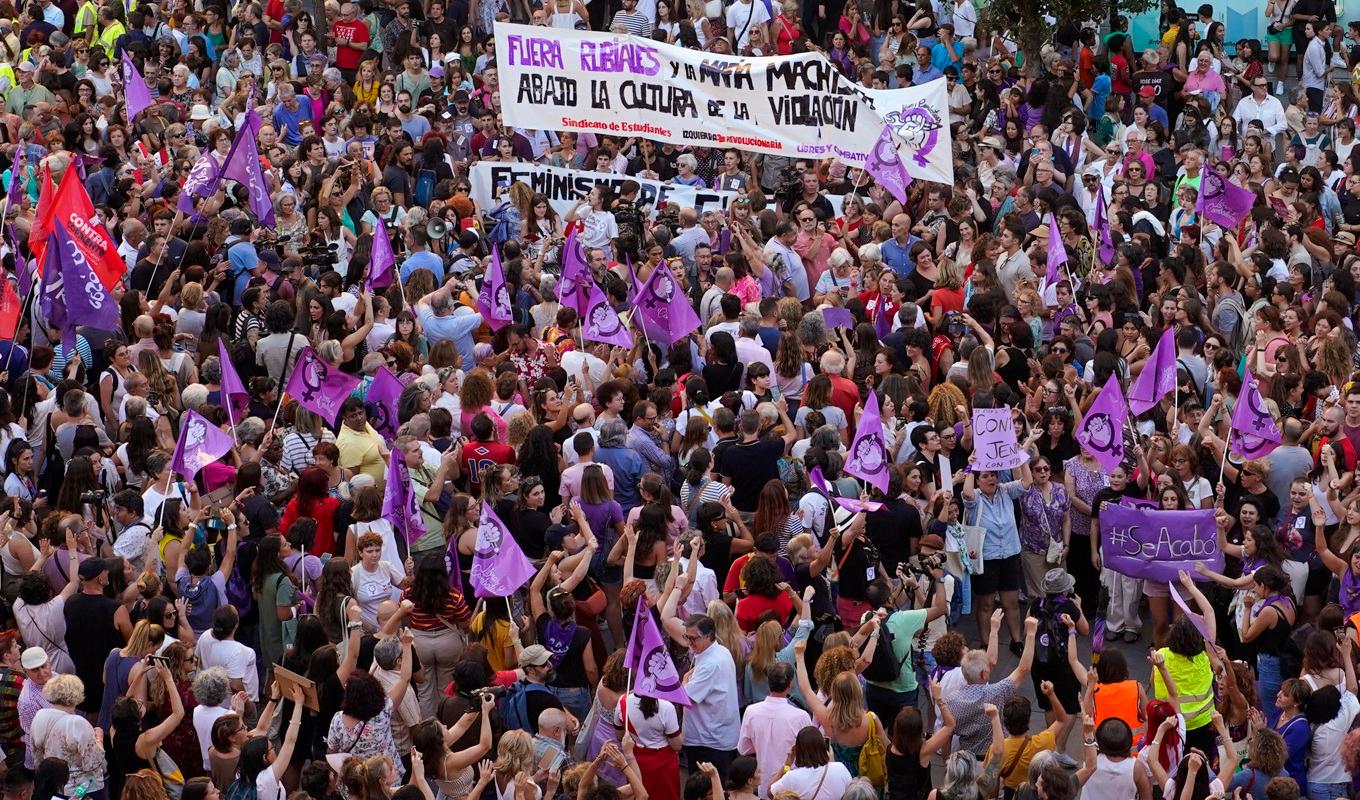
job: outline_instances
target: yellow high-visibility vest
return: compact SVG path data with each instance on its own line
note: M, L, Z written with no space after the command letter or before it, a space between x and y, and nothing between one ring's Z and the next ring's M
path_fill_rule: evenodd
M1186 658L1164 647L1159 650L1165 658L1167 668L1176 686L1182 714L1188 731L1210 724L1214 708L1213 671L1208 655L1202 652L1193 658ZM1153 670L1155 698L1163 700L1168 699L1166 687L1158 670Z

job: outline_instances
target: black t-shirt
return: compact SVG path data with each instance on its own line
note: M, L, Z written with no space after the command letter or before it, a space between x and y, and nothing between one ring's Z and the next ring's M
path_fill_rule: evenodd
M75 672L85 686L85 699L77 708L85 712L98 712L101 706L104 685L103 678L104 664L111 650L124 646L122 636L114 624L114 616L120 604L101 595L78 593L66 600L63 610L68 632L65 642L67 651L76 667Z
M531 734L538 734L538 721L543 711L551 708L564 709L562 704L552 692L534 690L526 692L525 697L528 720Z
M848 599L861 601L865 600L869 583L879 578L877 571L879 556L871 540L867 539L867 535L853 540L848 547L842 545L840 537L836 538L835 553L834 557L839 565L838 579L839 595ZM859 620L842 620L847 627L858 624Z
M505 519L512 519L511 528L512 535L521 548L530 559L541 559L544 554L544 536L551 523L549 516L540 510L530 509L521 509L511 517Z
M1107 503L1119 504L1122 498L1127 497L1139 498L1143 496L1137 489L1136 484L1129 483L1124 491L1117 491L1107 487L1098 490L1091 503L1092 512L1091 517L1097 520L1102 506ZM1074 531L1073 534L1089 535L1088 531Z
M814 586L811 615L813 619L826 615L834 615L835 611L825 571L820 575L814 577L811 573L809 565L804 563L794 567L798 589L800 593L810 585Z
M1353 196L1343 190L1339 195L1342 214L1345 224L1352 225L1360 225L1360 197Z
M873 543L879 552L884 569L890 574L895 574L898 567L910 558L912 542L920 539L922 535L922 525L919 512L913 504L899 498L886 501L884 509L866 514L866 535Z
M748 442L739 442L721 451L716 458L714 472L729 479L733 488L732 503L737 510L749 513L755 513L760 492L768 481L778 477L777 461L784 453L784 443L782 439L766 438Z
M590 630L573 622L566 626L555 626L555 632L563 638L570 637L560 658L554 666L554 677L550 685L560 688L587 688L588 684L584 669L584 653L590 642ZM556 653L556 647L549 643L548 631L551 615L544 613L536 621L537 640L549 649L550 653Z
M1297 0L1293 11L1293 15L1315 15L1326 21L1336 21L1335 4L1326 0ZM1305 27L1308 22L1295 22L1293 26L1295 47L1300 53L1306 48L1309 42L1305 37ZM1318 23L1314 23L1315 31L1318 27Z
M1166 108L1168 85L1170 81L1169 73L1159 68L1139 70L1131 75L1132 89L1136 97L1144 86L1152 86L1156 92L1153 99L1158 104Z

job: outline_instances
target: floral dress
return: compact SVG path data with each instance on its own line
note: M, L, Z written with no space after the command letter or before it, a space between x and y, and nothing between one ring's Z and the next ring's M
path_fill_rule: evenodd
M1089 505L1099 490L1107 486L1107 480L1103 473L1090 470L1081 464L1080 456L1075 456L1063 462L1064 474L1072 476L1076 497ZM1091 517L1073 507L1071 511L1071 528L1074 535L1089 536Z
M329 754L345 753L363 759L377 755L387 755L398 774L398 780L405 782L405 773L400 754L395 745L391 731L392 703L387 699L383 710L375 716L352 727L346 726L343 714L338 713L332 718L326 741Z
M1062 522L1071 505L1064 486L1050 482L1050 498L1046 503L1037 485L1031 487L1020 499L1022 513L1019 528L1022 547L1027 551L1033 553L1046 553L1050 541L1062 541Z

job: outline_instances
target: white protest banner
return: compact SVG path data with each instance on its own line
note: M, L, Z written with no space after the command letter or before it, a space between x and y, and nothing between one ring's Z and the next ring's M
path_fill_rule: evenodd
M494 190L498 184L520 182L529 186L534 192L543 194L558 215L564 215L594 186L604 184L612 187L616 196L620 185L627 180L635 180L641 187L637 203L640 208L648 206L651 216L666 202L675 202L682 208L692 208L700 212L707 210L725 210L737 192L710 190L618 174L583 171L532 164L479 161L470 168L470 197L480 208L489 209L498 205Z
M1010 407L983 409L974 409L972 420L974 440L974 457L971 467L974 472L1003 470L1017 467L1029 461L1029 454L1019 448Z
M741 57L690 50L634 36L497 23L495 36L504 125L513 127L581 131L705 147L730 147L791 157L818 159L833 157L859 167L878 144L885 123L891 126L899 142L899 154L914 179L953 184L953 159L948 117L946 81L942 78L920 86L894 90L871 90L847 80L825 56L813 53L776 57Z
M610 186L616 196L622 183L628 180L636 181L641 187L637 203L653 218L665 203L675 202L680 208L691 208L701 213L708 210L725 211L738 192L706 189L618 174L576 170L537 164L479 161L470 168L470 198L482 209L492 209L498 204L494 188L502 183L520 182L546 197L555 212L564 216L592 187L602 184ZM843 200L840 196L826 195L836 217L840 217Z

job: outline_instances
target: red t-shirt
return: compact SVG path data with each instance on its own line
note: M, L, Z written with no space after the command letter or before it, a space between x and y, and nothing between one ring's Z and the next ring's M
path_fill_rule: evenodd
M787 593L781 592L774 598L767 598L756 595L749 595L737 601L735 616L737 622L742 631L748 633L754 633L759 625L760 617L769 611L774 611L782 624L787 624L794 610L793 603Z
M364 51L344 46L344 42L368 44L370 37L368 28L362 20L357 19L351 22L337 20L333 26L333 36L337 44L336 65L341 69L352 70L358 68Z
M463 448L463 463L461 467L469 476L469 488L474 495L480 495L480 472L484 467L502 464L515 464L516 456L514 449L506 445L495 442L470 442Z
M285 11L283 0L268 0L265 6L265 14L272 19L276 21L282 21ZM271 28L269 35L270 43L283 43L283 38L282 28L276 29Z

